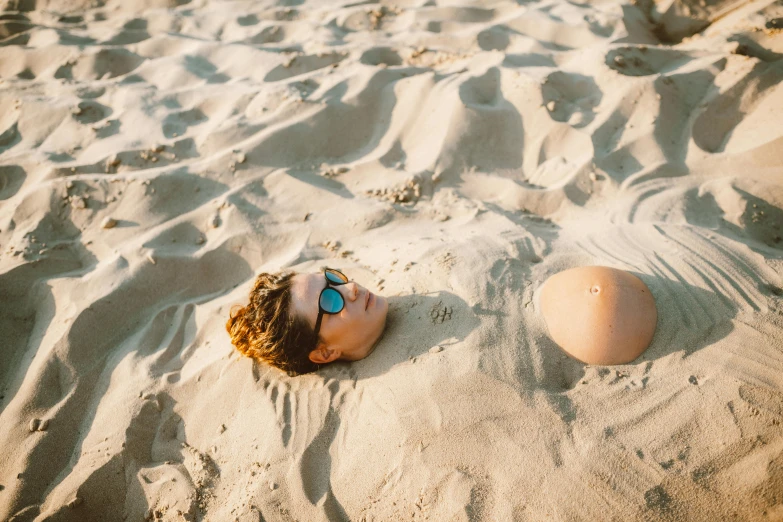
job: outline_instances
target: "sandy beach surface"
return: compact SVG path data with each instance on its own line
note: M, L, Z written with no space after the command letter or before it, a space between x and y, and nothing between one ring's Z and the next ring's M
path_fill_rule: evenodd
M623 521L782 521L783 507L783 2L766 0L426 1L0 0L0 520L16 521ZM241 356L231 345L224 327L232 304L244 304L256 273L284 269L313 273L325 266L338 268L391 303L386 332L370 358L295 378ZM539 308L540 289L550 274L591 264L627 270L647 284L657 301L658 326L649 350L627 366L590 366L567 357L550 339Z

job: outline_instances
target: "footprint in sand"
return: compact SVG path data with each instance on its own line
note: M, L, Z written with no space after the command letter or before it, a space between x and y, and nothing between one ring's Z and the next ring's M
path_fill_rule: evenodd
M21 134L18 130L18 125L16 121L11 125L0 133L0 154L10 149L21 142Z
M566 122L579 129L589 124L595 117L594 108L600 104L602 97L602 92L597 86L593 78L579 74L556 71L547 76L542 87L542 94L543 102L554 121Z
M188 128L192 126L196 126L208 120L208 118L200 109L195 108L170 114L164 119L162 130L165 137L170 138L176 137L184 135Z
M21 167L17 165L10 165L6 166L0 166L0 200L7 200L18 192L27 176L25 170Z
M72 112L73 118L83 124L92 124L104 119L112 114L112 109L95 101L81 101L78 105Z
M237 23L241 26L250 26L255 25L259 23L259 19L254 13L249 15L241 16L237 18Z
M55 78L59 79L76 80L82 81L115 78L126 74L134 70L145 61L145 58L123 48L113 48L111 49L102 49L95 53L83 54L74 60L70 60L56 71Z
M605 58L606 65L623 75L630 76L644 76L672 72L693 59L685 53L670 49L651 48L645 45L614 48L608 52Z
M138 43L148 39L152 36L147 32L148 26L147 20L142 18L134 18L124 24L121 31L114 35L108 40L99 43L103 45L128 45Z
M265 76L264 81L269 82L274 82L290 78L315 71L338 63L347 57L347 54L339 53L330 53L326 54L294 56L288 61L274 68Z
M504 26L500 25L496 25L478 33L477 38L477 42L480 48L485 51L500 50L505 50L510 44L509 30Z
M764 111L771 111L780 106L780 96L783 92L780 87L783 83L783 71L778 67L773 67L765 63L758 63L751 72L724 92L707 103L703 111L693 123L693 142L703 150L712 153L724 152L726 148L742 150L759 146L772 138L762 133L760 137L753 134L753 139L736 139L730 144L735 129L740 125L748 125L750 118L755 118L757 122L762 121ZM742 137L749 133L737 133Z
M265 27L259 32L250 38L249 43L260 45L271 43L278 43L286 39L287 33L284 27L277 25L272 25Z
M398 53L394 49L387 47L374 47L364 52L360 58L360 62L369 65L373 65L398 66L402 64L402 59Z

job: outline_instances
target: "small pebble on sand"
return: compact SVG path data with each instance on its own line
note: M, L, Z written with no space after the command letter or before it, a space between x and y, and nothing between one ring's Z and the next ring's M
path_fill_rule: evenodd
M150 263L154 265L156 264L156 260L152 254L150 253L148 253L146 257L150 262Z
M45 431L48 429L49 421L48 419L43 419L45 420L42 420L38 428L38 431Z
M79 497L75 497L74 499L69 502L67 504L69 508L73 508L81 504L82 503L82 499Z
M40 425L40 420L41 419L35 418L30 421L29 426L29 432L33 432L37 431Z
M428 350L431 352L429 353L438 353L442 351L443 349L441 346L437 345Z
M116 220L110 216L108 216L103 219L101 223L101 227L105 229L109 229L114 228L118 224L117 220Z
M277 484L273 481L271 481L270 480L269 485L270 490L274 491L277 487Z
M555 111L556 107L556 103L553 99L552 101L550 101L546 104L546 108L551 112Z

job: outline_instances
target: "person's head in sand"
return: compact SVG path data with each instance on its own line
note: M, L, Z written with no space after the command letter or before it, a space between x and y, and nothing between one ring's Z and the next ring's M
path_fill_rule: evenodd
M272 365L294 375L316 371L320 365L339 360L352 361L359 360L370 354L383 334L388 310L387 300L352 281L340 271L328 268L316 273L279 272L274 274L262 273L257 277L247 306L233 308L226 326L235 347L245 355Z

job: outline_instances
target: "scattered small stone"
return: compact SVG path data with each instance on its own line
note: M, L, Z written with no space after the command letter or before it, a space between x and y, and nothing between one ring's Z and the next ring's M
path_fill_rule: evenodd
M114 156L111 160L107 161L106 168L107 169L105 169L107 173L109 172L111 168L115 168L119 166L121 164L121 160L118 156Z
M206 241L207 240L203 237L205 236L199 236L199 237L196 242L196 243L200 245L205 243Z
M271 481L270 480L269 485L270 490L274 491L277 487L277 484L273 481Z
M698 385L698 381L696 377L692 375L691 375L688 380L689 382L690 383L694 385Z
M29 432L33 432L37 431L40 425L40 420L41 419L35 418L30 421L29 426Z
M411 58L415 58L425 53L428 49L425 46L421 46L417 48L411 53Z
M626 62L624 57L621 55L616 55L613 60L616 66L622 68L626 66Z
M443 350L442 346L438 345L434 346L435 347L430 348L429 352L435 354L433 353L438 353L442 351Z
M212 228L217 228L220 226L221 222L219 214L215 214L211 219L209 223Z
M111 216L107 216L102 220L101 225L101 227L105 229L109 229L114 228L118 224L117 220L111 217Z
M158 145L153 146L151 150L153 152L158 153L162 152L165 148L165 145L160 144L156 144Z
M43 419L38 428L38 431L45 431L48 429L49 421L48 419Z
M348 167L336 167L330 168L325 170L321 172L321 175L328 178L331 178L349 171Z
M226 426L223 424L221 424L218 429L218 433L222 434L223 433L226 431Z
M236 163L245 163L247 158L246 159L246 154L242 153L239 153L236 157Z
M66 182L66 187L67 189L71 189L75 186L74 185L73 181L70 180Z
M330 240L325 242L324 242L320 245L322 246L328 250L332 252L336 252L342 244L338 241L334 240Z
M308 221L312 213L309 212L304 216L303 221Z
M554 112L556 108L556 103L553 99L546 104L547 111Z
M150 262L150 263L154 265L156 264L156 260L152 254L150 253L148 253L146 257Z
M82 504L82 498L77 496L66 505L70 508L74 508L79 505Z

